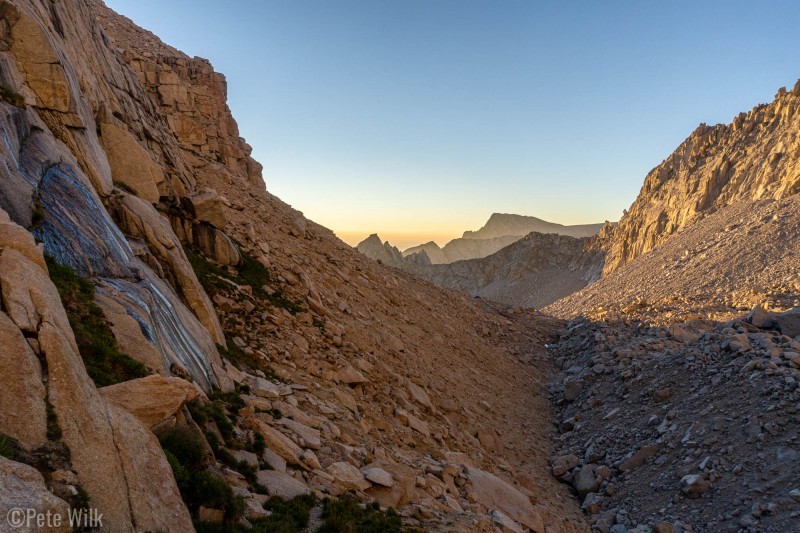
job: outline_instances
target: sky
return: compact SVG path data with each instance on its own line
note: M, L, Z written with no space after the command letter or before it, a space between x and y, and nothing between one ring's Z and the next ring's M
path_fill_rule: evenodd
M229 103L242 134L253 147L253 156L262 163L268 190L352 244L375 232L402 248L430 240L442 243L482 226L493 211L529 215L566 225L618 220L634 200L648 171L660 163L701 123L730 122L736 114L772 100L780 86L792 87L800 74L800 1L642 1L426 0L242 0L107 0L108 5L188 54L206 58L228 78Z

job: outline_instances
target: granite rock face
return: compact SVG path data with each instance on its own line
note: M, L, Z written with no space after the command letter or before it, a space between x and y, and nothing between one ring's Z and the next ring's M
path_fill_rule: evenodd
M599 237L608 253L603 272L609 273L654 248L679 231L720 208L740 202L785 198L800 191L800 139L797 134L800 124L800 81L792 90L780 89L771 103L757 106L748 112L737 115L731 123L711 126L702 124L666 159L648 174L639 195L615 228L606 228Z

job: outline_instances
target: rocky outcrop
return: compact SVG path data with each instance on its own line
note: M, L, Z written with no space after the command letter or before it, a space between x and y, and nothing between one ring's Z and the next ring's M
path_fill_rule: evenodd
M40 363L35 353L29 345L22 333L5 313L0 312L0 343L3 347L4 355L0 360L0 433L14 436L25 449L37 448L46 442L46 429L45 388L42 382L42 372ZM0 255L0 264L4 263Z
M138 197L121 192L112 202L120 226L127 234L141 238L147 243L149 251L153 252L158 260L168 268L168 278L174 279L174 284L187 304L211 335L215 343L224 345L224 334L210 299L199 282L184 252L179 239L172 230L169 220L160 214L149 204Z
M17 393L17 397L4 404L9 411L2 416L3 432L29 448L43 446L45 438L55 438L46 428L57 422L61 439L70 451L69 462L80 483L91 496L93 505L104 514L105 526L121 531L134 531L134 524L147 524L159 529L175 527L191 529L191 522L178 494L169 466L154 436L132 416L119 413L103 399L87 374L57 290L42 267L42 258L34 262L9 245L0 250L0 280L3 307L9 314L0 313L3 334L17 365L2 376L8 381L6 389ZM46 401L52 406L55 422L46 417ZM21 413L29 416L26 426L16 419ZM115 438L118 433L125 434L125 439ZM34 253L23 244L28 254ZM18 389L19 385L25 385L24 391ZM146 477L137 473L147 471Z
M160 112L164 116L169 129L177 138L183 154L179 159L185 160L195 173L204 174L218 172L232 176L243 176L253 185L263 188L264 184L261 175L262 166L250 157L252 149L239 135L238 127L227 105L227 84L223 75L214 71L208 60L197 57L192 58L165 44L150 33L110 10L99 1L92 0L92 8L106 35L119 46L123 47L122 58L147 92L146 100L154 102ZM136 46L125 46L133 42Z
M156 375L133 380L101 388L100 392L107 402L116 406L133 415L147 427L153 429L175 417L176 413L187 403L198 396L198 392L193 385L182 379L174 377L166 378Z
M152 160L148 151L126 130L124 125L111 123L100 123L101 134L100 140L107 155L112 174L115 180L133 191L140 197L151 203L157 203L160 196L159 187L166 180L162 168Z
M727 321L735 311L761 305L772 310L793 308L800 282L797 273L793 242L800 229L800 196L794 195L777 201L740 202L721 208L697 221L643 256L602 277L593 284L546 307L547 312L563 317L572 317L581 314L600 320L632 313L658 309L663 313L695 315L701 314Z
M27 515L12 514L12 510L20 510L25 513L32 509L39 516L59 517L51 519L51 525L57 522L61 525L49 527L46 531L56 533L66 533L72 530L69 519L70 507L68 503L49 492L42 475L34 468L27 465L12 461L0 455L0 513L4 518L3 531L38 531L46 529L36 529L36 522L30 521Z
M702 124L664 161L649 173L637 198L615 229L603 232L601 237L608 254L604 272L609 273L651 250L678 232L718 209L734 203L765 199L781 199L800 191L800 85L799 81L791 91L780 89L772 103L757 106L748 112L739 114L730 124L710 126Z

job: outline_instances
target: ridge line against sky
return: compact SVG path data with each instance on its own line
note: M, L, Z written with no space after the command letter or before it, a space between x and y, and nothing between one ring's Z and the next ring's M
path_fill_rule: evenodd
M432 239L440 244L482 226L493 212L517 213L567 225L617 220L635 198L647 172L670 154L700 123L727 123L740 112L771 100L780 86L792 86L800 74L800 3L788 1L629 2L548 2L469 0L406 0L393 2L306 0L210 1L110 0L109 6L188 54L208 58L228 79L229 105L264 172L267 189L353 244L374 232L403 249Z

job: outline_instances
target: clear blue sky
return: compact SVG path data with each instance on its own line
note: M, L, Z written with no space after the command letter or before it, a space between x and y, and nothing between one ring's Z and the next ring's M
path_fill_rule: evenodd
M441 242L482 225L492 212L527 214L566 224L616 220L633 201L647 172L663 160L700 123L729 122L737 113L771 100L780 86L792 86L800 75L800 1L691 1L375 0L259 0L222 2L206 0L109 0L108 5L187 53L208 58L228 79L230 105L263 170L268 190L352 242L374 231L404 246L432 238Z

